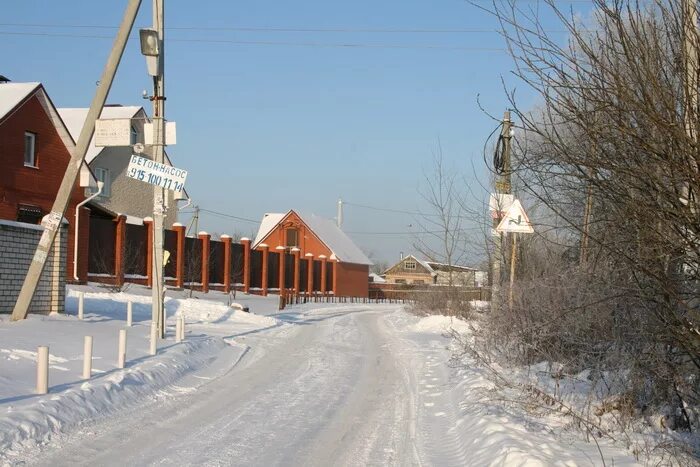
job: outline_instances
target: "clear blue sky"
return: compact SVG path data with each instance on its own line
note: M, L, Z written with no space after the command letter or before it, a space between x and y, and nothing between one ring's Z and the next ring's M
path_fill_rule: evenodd
M461 0L358 0L351 2L263 0L201 1L166 0L166 117L178 124L178 144L167 149L176 165L190 170L187 188L195 203L207 209L258 220L266 212L283 212L292 208L334 218L338 196L352 203L406 211L426 210L417 190L439 140L446 160L467 176L466 184L488 183L482 156L483 141L496 125L477 106L477 94L486 110L500 116L507 105L501 82L502 76L525 93L525 88L507 76L512 66L492 17ZM0 22L0 73L15 81L42 81L57 107L88 107L112 40L73 36L113 36L122 16L126 1L64 1L4 0ZM351 232L396 232L405 234L350 234L360 246L383 260L395 260L401 251L410 253L415 220L410 216L346 206L344 230ZM129 105L151 104L141 100L141 90L152 89L136 39L130 40L108 102ZM258 226L203 213L199 227L210 232L252 234ZM234 31L217 28L345 29L345 32ZM419 30L490 29L494 32L361 32L368 29ZM151 1L143 1L137 26L151 25ZM366 47L336 47L340 44L360 44ZM221 40L230 42L210 43L199 40Z

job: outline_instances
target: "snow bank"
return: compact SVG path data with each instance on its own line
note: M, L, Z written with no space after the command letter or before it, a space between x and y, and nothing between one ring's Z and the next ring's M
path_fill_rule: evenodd
M454 317L439 315L431 315L421 319L409 328L415 332L441 333L449 332L452 330L462 333L468 332L469 328L468 323L458 318Z

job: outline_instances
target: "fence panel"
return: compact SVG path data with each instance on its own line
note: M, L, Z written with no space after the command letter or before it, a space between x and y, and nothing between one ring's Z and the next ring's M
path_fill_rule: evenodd
M306 292L308 288L308 276L309 264L310 260L304 259L300 259L300 292Z
M257 250L251 250L250 255L251 262L250 275L251 273L250 282L250 287L255 288L262 288L262 252Z
M199 238L185 237L185 257L184 270L185 282L191 284L201 284L202 251L202 242Z
M110 218L106 218L95 216L90 216L90 223L89 252L88 267L88 272L92 274L102 274L115 275L115 251L116 223Z
M313 291L321 291L321 283L322 261L318 260L313 260Z
M164 267L164 271L165 277L175 279L177 272L176 273L177 253L177 232L170 230L165 230L164 241L164 247L170 254L168 262Z
M268 288L273 289L279 289L279 276L280 258L280 254L275 252L268 252Z
M224 246L222 242L213 240L210 243L209 274L209 280L210 284L223 284L224 280Z
M124 251L124 270L126 275L135 276L140 276L145 277L147 274L147 245L148 235L147 226L139 225L126 224L126 239Z
M285 282L284 286L286 289L290 289L294 287L294 264L295 258L293 254L288 253L284 253L285 255Z
M232 243L231 248L231 274L232 284L243 284L244 260L244 248L242 244L236 243Z
M333 263L328 262L326 266L326 290L329 291L333 291Z

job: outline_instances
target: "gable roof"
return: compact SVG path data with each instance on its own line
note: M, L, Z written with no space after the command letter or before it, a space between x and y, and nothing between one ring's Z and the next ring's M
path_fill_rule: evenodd
M77 141L88 114L89 108L59 108L58 112L65 123L74 141ZM127 118L132 118L143 109L139 106L107 106L102 109L100 118L106 119ZM104 148L95 146L94 141L94 134L88 146L85 158L85 162L89 164L99 155Z
M41 83L36 82L24 83L18 83L9 82L0 84L0 120L4 119L9 114L19 105L32 95L35 91L41 87Z
M433 270L440 271L450 271L448 270L457 271L477 271L477 269L469 267L456 265L450 265L443 263L434 262L430 261L432 262L427 262Z
M385 274L397 267L408 259L412 259L422 266L431 276L437 275L435 271L428 262L421 260L411 254L409 254L401 259L401 260L390 267L384 272Z
M342 262L367 265L373 265L371 261L339 227L331 220L312 214L301 214L295 211L291 210L285 214L275 213L269 213L265 214L262 221L254 243L253 248L257 247L274 229L275 227L292 213L295 213L308 227L332 252L331 259L336 259Z

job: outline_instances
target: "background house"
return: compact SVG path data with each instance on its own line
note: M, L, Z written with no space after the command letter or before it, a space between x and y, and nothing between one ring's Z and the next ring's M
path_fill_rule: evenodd
M2 81L0 85L0 219L39 224L44 216L50 212L71 156L70 149L74 146L74 142L47 93L41 83L17 83ZM83 190L76 182L65 216L69 220L67 270L72 272L75 229L73 221L77 204L84 199ZM81 243L88 241L81 231Z
M109 214L122 214L127 216L127 223L142 224L143 219L153 215L153 186L127 177L126 172L133 150L131 146L115 147L95 147L94 136L89 145L85 160L97 179L104 182L104 189L100 196L89 203L91 207L97 206ZM103 108L100 119L130 119L132 132L131 137L131 144L144 143L144 123L149 122L148 116L141 106L108 105ZM73 138L77 140L88 113L88 108L59 108L58 111ZM166 190L168 197L168 208L163 225L170 226L177 221L177 205L172 191ZM87 189L85 195L89 196L95 188ZM166 153L166 164L172 165ZM85 168L81 177L88 176ZM141 156L151 158L146 152Z
M292 210L285 214L279 213L265 214L252 247L257 250L268 248L270 252L278 251L287 254L297 247L301 258L325 259L332 270L332 284L327 284L327 290L333 290L335 295L361 297L368 297L368 285L369 267L372 263L367 257L341 229L331 220L314 215L300 214Z
M451 273L452 285L463 287L477 287L477 270L469 267L445 264L436 262L420 260L412 255L408 255L387 270L384 274L387 283L394 284L429 285L449 285Z

